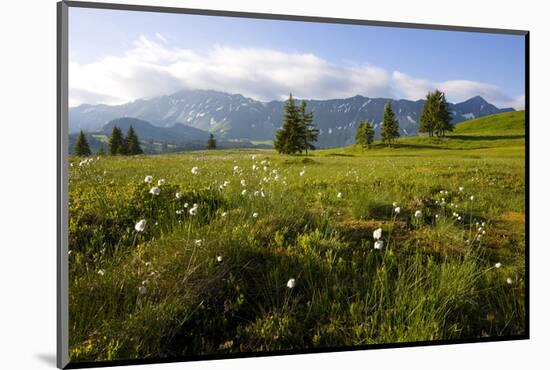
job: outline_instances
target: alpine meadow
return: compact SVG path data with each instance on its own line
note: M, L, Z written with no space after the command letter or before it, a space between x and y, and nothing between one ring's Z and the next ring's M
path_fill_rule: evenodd
M83 47L85 30L75 23L71 45L68 178L69 358L72 365L125 360L166 361L257 354L321 351L421 343L447 343L524 338L527 334L526 209L526 119L522 57L523 37L502 34L502 45L494 42L493 34L322 23L235 18L234 23L215 23L224 17L162 13L151 23L143 12L114 12L108 26L100 15L79 8L73 18L123 31L113 40L101 30L91 37L106 44L104 54ZM510 59L483 57L503 45L510 45ZM337 34L356 46L326 45L324 37ZM472 50L469 56L453 54L456 60L448 60L449 50ZM397 34L402 41L399 54L407 57L395 58Z

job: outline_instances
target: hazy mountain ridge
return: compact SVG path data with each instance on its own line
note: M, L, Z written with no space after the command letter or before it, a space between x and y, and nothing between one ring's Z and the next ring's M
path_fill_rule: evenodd
M82 105L69 110L69 128L72 133L82 129L89 131L103 131L103 127L112 120L124 117L132 117L149 122L152 126L167 128L179 128L184 131L183 125L206 132L212 132L218 137L227 140L267 140L272 139L276 130L281 125L284 102L280 101L262 102L236 94L231 94L209 90L183 90L174 94L147 99L143 99L117 106L99 105ZM351 98L323 100L306 100L308 109L314 112L314 122L320 131L318 147L335 147L353 144L357 120L366 118L374 122L377 136L382 119L384 105L390 100L399 123L402 136L414 135L418 134L418 123L424 101L398 100L383 98L370 98L357 95ZM460 103L449 103L454 123L502 112L513 111L513 108L499 109L481 97L477 96Z

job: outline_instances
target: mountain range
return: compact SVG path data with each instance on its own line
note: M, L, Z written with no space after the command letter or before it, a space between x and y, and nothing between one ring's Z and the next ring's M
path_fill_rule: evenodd
M203 140L209 131L219 139L229 142L239 142L264 141L273 139L274 133L281 125L284 105L283 101L262 102L240 95L208 90L183 90L174 94L139 100L120 105L93 105L85 104L69 109L69 131L73 133L83 130L89 132L108 132L114 125L111 121L123 118L135 118L147 123L134 127L140 138L185 142ZM379 134L385 103L392 101L394 111L399 123L402 136L409 136L418 134L418 124L424 100L396 100L385 98L370 98L358 95L351 98L323 100L306 100L308 110L313 112L315 124L320 131L317 146L323 148L346 146L353 143L358 119L368 119L374 123L376 136ZM500 109L488 102L479 95L460 103L449 103L449 108L452 114L454 124L464 121L497 113L513 111L513 108Z

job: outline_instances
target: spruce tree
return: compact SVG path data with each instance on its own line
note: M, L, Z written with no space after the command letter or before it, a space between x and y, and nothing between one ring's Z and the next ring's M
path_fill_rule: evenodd
M286 154L294 154L302 151L304 147L304 139L305 131L300 121L299 111L295 105L295 103L291 93L286 103L282 126L277 130L274 142L274 147L279 153Z
M366 119L365 122L364 128L366 140L367 148L370 148L370 146L374 140L374 136L375 132L374 133L374 128L373 124Z
M367 147L367 142L365 126L366 124L364 121L360 120L357 126L355 140L356 144L363 148Z
M89 156L91 155L91 151L85 135L82 130L81 130L78 136L75 146L75 155L78 156Z
M216 141L213 134L211 133L210 132L209 138L207 144L207 149L216 149Z
M356 144L360 146L364 149L369 148L372 143L374 139L374 128L372 124L366 118L364 121L360 120L356 132Z
M130 125L129 129L128 129L125 141L125 154L130 155L134 155L143 154L143 151L140 145L139 139L132 126Z
M109 140L109 153L110 155L114 155L125 154L126 150L125 149L125 141L121 131L117 126L114 126Z
M393 112L392 107L391 101L388 101L384 109L384 115L382 124L381 135L382 141L387 144L391 147L392 142L398 137L400 136L399 131L399 124Z
M436 118L435 115L434 96L433 92L428 92L421 114L420 119L419 132L424 133L428 133L429 137L433 136Z
M435 117L435 123L434 130L439 137L444 137L446 132L452 131L454 127L451 123L452 119L452 116L449 110L447 101L443 92L436 90L434 93L434 107L436 108Z
M301 126L299 131L299 135L303 135L304 139L304 148L306 152L306 157L308 154L308 150L315 150L313 143L317 141L318 137L319 130L315 126L313 122L313 112L306 112L306 102L302 99L299 111L300 122Z

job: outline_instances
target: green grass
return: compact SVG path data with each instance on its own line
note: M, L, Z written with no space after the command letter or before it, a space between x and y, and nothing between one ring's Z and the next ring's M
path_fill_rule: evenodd
M310 156L281 156L270 150L237 150L194 152L159 156L104 157L79 167L79 158L71 158L69 186L70 234L70 282L69 305L71 362L308 348L524 334L525 163L523 138L508 137L509 125L499 131L487 128L496 139L472 140L461 136L460 130L446 139L402 138L391 150L378 144L373 149L361 150L354 147L317 151ZM373 230L381 227L384 249L374 250ZM167 179L157 197L148 193L160 178ZM145 232L136 232L133 225L142 218L149 222ZM188 213L194 202L199 206L196 216ZM297 285L290 290L285 284L293 277ZM154 176L154 185L143 182L146 175ZM402 209L396 215L393 201ZM423 217L413 216L418 209Z

